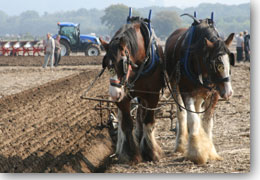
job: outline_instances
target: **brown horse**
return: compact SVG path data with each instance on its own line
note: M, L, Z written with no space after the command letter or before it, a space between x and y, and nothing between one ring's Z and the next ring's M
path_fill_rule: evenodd
M148 21L138 17L132 17L129 24L123 25L115 34L109 44L101 39L100 40L106 51L103 61L103 68L106 67L111 73L109 92L111 97L116 103L119 109L118 116L119 121L117 147L116 148L116 153L120 162L126 162L137 163L143 160L153 161L159 159L161 155L161 150L156 141L154 136L155 126L154 112L152 108L156 108L159 98L159 93L163 85L163 77L161 63L163 56L163 51L157 42L153 31L151 32L148 27ZM130 114L131 99L138 97L144 118L139 118L135 126L135 133L133 133L134 124Z
M231 73L230 62L234 62L234 55L227 49L234 37L234 33L230 34L224 42L219 36L212 19L197 20L196 18L188 14L184 14L191 17L194 21L192 25L189 29L178 29L171 34L167 40L165 48L166 64L167 73L169 77L171 85L172 93L178 104L177 113L178 122L177 123L177 134L175 151L185 153L185 156L196 163L206 163L209 159L214 160L220 160L221 158L217 153L213 143L212 131L213 125L213 112L220 95L222 98L227 99L232 96L233 92L230 77ZM205 115L202 116L203 110Z

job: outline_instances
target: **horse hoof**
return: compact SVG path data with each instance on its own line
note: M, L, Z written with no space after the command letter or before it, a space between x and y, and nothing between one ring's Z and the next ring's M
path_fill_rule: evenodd
M156 150L143 151L142 156L145 161L153 161L155 162L160 160L163 155L162 150L158 147L157 146Z
M134 157L130 162L131 165L135 165L141 162L142 162L142 157L139 155L138 155Z
M126 155L122 155L118 157L118 163L123 164L127 163L126 164L134 165L139 163L142 162L142 158L141 155L136 155L133 157L132 158Z
M184 154L186 152L186 148L182 145L179 145L174 148L174 153L180 153Z

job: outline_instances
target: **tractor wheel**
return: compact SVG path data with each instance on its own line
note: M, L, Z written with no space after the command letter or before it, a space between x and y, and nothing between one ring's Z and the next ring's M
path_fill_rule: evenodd
M71 51L69 44L67 41L61 39L60 41L61 51L61 56L69 56Z
M91 44L87 46L85 53L86 56L96 56L100 55L101 50L99 45L93 44Z

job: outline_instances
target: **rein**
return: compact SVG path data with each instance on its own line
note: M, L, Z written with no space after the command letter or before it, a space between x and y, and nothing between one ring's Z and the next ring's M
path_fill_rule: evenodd
M84 91L84 95L80 97L86 97L86 95L91 88L93 87L97 80L101 77L104 72L106 68L102 68L102 69L92 82L85 92Z
M170 80L168 75L165 69L164 68L164 72L165 80L166 84L171 94L171 96L181 111L182 109L192 113L201 114L207 112L210 107L212 103L213 95L213 93L212 93L210 101L210 103L206 109L205 107L205 110L199 112L193 111L189 109L188 109L180 104L176 98L174 96L174 92L176 94L177 94L176 90L177 91L176 89L175 92L174 91L171 87L170 84ZM183 93L182 91L181 93Z

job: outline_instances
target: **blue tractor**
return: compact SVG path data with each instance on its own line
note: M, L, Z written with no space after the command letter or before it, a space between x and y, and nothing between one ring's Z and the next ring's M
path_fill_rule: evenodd
M57 23L59 29L58 33L61 37L60 41L61 47L61 54L62 56L66 56L70 55L71 52L84 52L86 56L96 56L100 55L101 51L101 44L98 38L94 36L88 35L81 35L80 32L80 24L76 24L68 22L61 22ZM57 36L55 34L54 38Z

